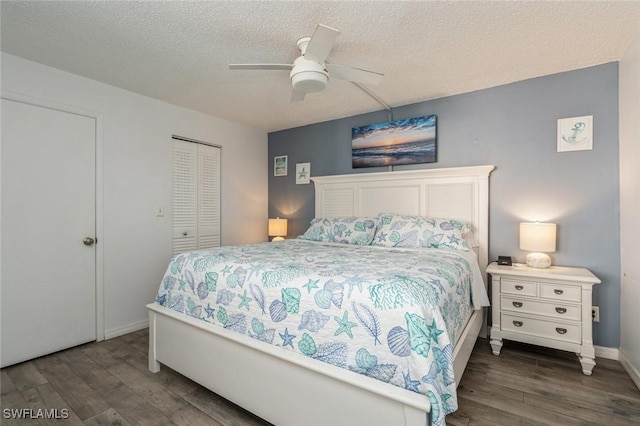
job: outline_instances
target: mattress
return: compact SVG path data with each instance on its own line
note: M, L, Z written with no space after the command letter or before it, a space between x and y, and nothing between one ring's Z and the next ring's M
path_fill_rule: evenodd
M488 305L488 299L474 253L444 249L403 249L298 240L266 243L203 250L177 255L171 261L161 283L156 300L158 304L190 316L315 359L427 396L431 402L434 424L443 423L445 415L457 409L455 378L453 372L453 348L473 309Z

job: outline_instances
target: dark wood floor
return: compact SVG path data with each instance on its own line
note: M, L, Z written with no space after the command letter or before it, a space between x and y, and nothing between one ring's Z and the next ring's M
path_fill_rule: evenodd
M147 371L147 329L120 337L99 343L91 343L10 367L1 370L1 390L2 425L138 425L264 425L268 424L210 392L188 379L165 367L157 375ZM640 424L640 393L618 362L599 358L593 376L583 376L576 355L507 342L500 357L492 356L487 340L479 338L458 391L459 410L446 418L449 425L635 425ZM6 409L30 409L33 416L38 415L38 409L68 410L69 418L65 420L43 419L20 420L8 418Z
M601 358L596 359L597 364L591 376L583 375L577 356L571 353L506 341L499 357L493 356L488 340L478 339L458 390L459 410L447 417L447 423L453 425L640 425L640 392L618 362Z

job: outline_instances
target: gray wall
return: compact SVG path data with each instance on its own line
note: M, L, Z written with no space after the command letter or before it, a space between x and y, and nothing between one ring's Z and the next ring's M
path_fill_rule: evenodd
M601 346L618 348L620 329L620 271L618 121L618 63L611 63L528 80L465 94L394 108L393 120L436 113L438 122L438 163L396 167L395 170L452 167L491 164L497 166L490 178L490 259L496 259L498 255L510 255L523 263L526 253L518 248L518 223L525 221L550 221L558 224L557 251L551 255L555 265L587 267L603 281L594 288L594 305L600 306L601 323L594 323L594 343ZM288 175L284 177L269 176L269 217L285 217L289 219L289 235L302 234L314 215L314 185L295 185L295 163L310 162L312 176L384 171L388 168L351 169L351 127L389 120L388 112L381 111L277 132L269 134L269 168L273 171L273 156L288 155ZM556 148L557 118L594 115L594 150L557 153Z

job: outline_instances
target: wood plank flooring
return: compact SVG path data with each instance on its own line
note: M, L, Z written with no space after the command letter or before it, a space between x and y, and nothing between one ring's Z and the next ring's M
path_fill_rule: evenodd
M90 343L0 370L2 425L190 425L260 426L267 423L164 366L157 375L147 371L148 330L142 330L100 343ZM488 340L479 338L458 391L459 410L446 418L448 425L640 425L640 393L618 362L598 358L593 376L583 376L576 355L506 341L500 357L492 356ZM36 418L39 409L57 409L58 416L68 413L67 419L22 419L8 418L6 409L31 409L30 414Z
M478 339L458 390L459 410L447 417L447 424L456 425L640 425L640 392L617 361L598 358L592 376L583 376L580 364L575 354L546 348L506 341L499 357L493 356L488 340Z

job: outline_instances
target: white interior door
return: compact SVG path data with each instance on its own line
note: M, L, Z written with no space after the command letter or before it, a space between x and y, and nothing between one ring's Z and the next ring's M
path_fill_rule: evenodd
M83 239L96 237L95 155L96 143L96 119L5 99L2 99L2 152L1 191L2 197L1 286L1 366L6 366L96 339L96 246Z

